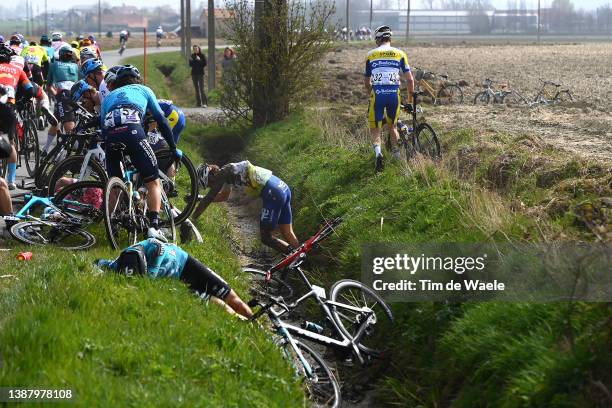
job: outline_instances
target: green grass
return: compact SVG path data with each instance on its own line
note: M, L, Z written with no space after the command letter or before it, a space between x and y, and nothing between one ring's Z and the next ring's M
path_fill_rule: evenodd
M148 55L147 76L147 81L146 85L152 88L158 98L173 100L178 107L192 107L196 106L196 98L188 63L182 57L179 52L165 52L163 53L156 53ZM144 67L143 56L126 58L122 63L132 64L138 67L143 75ZM218 106L220 102L219 99L219 91L216 89L207 94L209 106ZM217 85L221 86L220 73L220 69L217 69ZM219 62L222 49L217 49L217 62ZM208 71L206 71L205 82L205 88L208 89L207 82ZM202 52L207 52L204 48Z
M385 371L386 378L379 384L379 401L407 406L508 407L580 407L605 406L606 394L593 383L610 384L612 368L610 305L488 303L478 304L411 303L393 305L397 328L387 336L395 352ZM322 267L320 276L327 286L340 277L360 279L361 263L360 256L361 244L367 242L471 242L504 241L527 242L541 239L542 229L559 227L514 209L513 202L506 194L530 194L531 184L519 177L513 178L506 187L513 193L496 193L482 188L477 177L460 178L445 165L418 162L410 169L388 160L385 172L374 176L371 148L367 145L343 147L337 142L323 137L313 113L305 113L256 131L242 156L257 164L271 169L291 186L293 194L294 224L299 237L304 239L314 232L322 217L344 216L346 220L335 235L328 240L314 263ZM451 145L446 146L449 155L475 141L473 132L466 130L449 136ZM475 169L488 169L499 153L492 152ZM560 172L560 178L576 176L576 166L569 165ZM229 135L225 140L236 140L235 135Z
M98 236L99 242L92 250L85 252L70 252L49 248L14 245L10 252L0 252L0 275L13 275L0 280L0 384L4 386L70 388L76 393L76 406L88 407L131 406L239 406L282 407L303 405L304 396L290 368L270 339L270 332L232 317L216 305L199 300L178 281L131 278L100 272L91 265L95 258L114 257L118 254L109 248L104 236ZM213 205L199 223L205 243L184 245L185 249L223 276L237 292L247 298L247 282L240 276L238 263L227 239L230 233L226 215L221 207ZM197 157L199 134L189 127L180 146L193 157ZM17 252L33 251L32 261L22 262L15 259Z

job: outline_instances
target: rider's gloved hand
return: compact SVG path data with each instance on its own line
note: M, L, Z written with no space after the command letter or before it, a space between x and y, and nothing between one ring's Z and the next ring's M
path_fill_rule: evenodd
M174 150L174 155L176 159L181 159L183 155L183 153L180 149L176 148Z

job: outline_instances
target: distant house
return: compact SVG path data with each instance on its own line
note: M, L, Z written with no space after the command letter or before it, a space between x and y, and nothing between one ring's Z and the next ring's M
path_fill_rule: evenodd
M227 31L227 21L233 17L233 12L230 10L218 8L214 9L215 25L215 35L219 37L223 37ZM200 17L200 24L201 30L203 37L208 37L208 9L204 9Z
M102 17L102 25L109 30L115 31L125 29L138 29L148 27L148 18L142 15L142 11L133 6L126 6L124 5L103 10Z

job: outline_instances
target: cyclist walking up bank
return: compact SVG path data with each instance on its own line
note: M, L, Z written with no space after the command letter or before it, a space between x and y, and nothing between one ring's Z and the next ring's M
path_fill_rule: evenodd
M396 127L401 105L400 87L402 74L404 75L407 85L408 99L410 104L414 90L414 81L406 54L402 51L391 46L392 31L389 26L380 26L375 31L375 39L377 46L369 52L366 59L365 76L364 83L367 91L370 95L368 111L368 120L375 153L375 172L381 172L385 166L381 149L381 140L383 121L387 123L392 140L394 157L400 158L398 146L399 134Z
M270 170L255 166L248 161L243 161L236 163L230 163L220 168L215 165L202 164L198 169L200 183L203 188L211 187L209 191L202 199L192 215L194 220L200 216L212 202L222 202L228 199L232 191L252 201L258 197L262 197L263 203L260 220L260 229L261 239L264 244L284 253L288 253L300 245L292 227L291 192L289 186L273 174ZM273 236L272 232L278 228L288 243Z
M120 152L113 149L113 144L125 144L126 152L139 172L147 189L147 203L148 207L147 216L149 223L148 236L165 240L159 228L159 214L161 206L161 187L159 182L158 167L155 155L148 142L143 125L146 112L150 111L169 147L178 155L172 131L151 89L141 84L141 77L137 68L131 65L125 65L116 72L115 78L110 85L111 92L104 98L101 109L101 125L103 137L106 141L106 166L109 177L122 177Z
M223 279L208 267L176 245L162 242L156 239L150 238L125 249L116 260L103 259L96 261L97 266L110 269L120 273L131 275L148 276L152 278L160 278L164 277L178 279L187 284L194 292L212 299L212 301L222 306L231 314L237 313L246 318L251 318L253 314L249 307Z

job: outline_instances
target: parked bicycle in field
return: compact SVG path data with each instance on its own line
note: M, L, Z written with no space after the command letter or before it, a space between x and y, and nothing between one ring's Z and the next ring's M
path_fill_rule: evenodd
M341 217L326 222L319 231L279 262L267 269L249 267L242 269L251 275L255 298L249 305L260 305L261 309L255 312L253 321L265 313L270 317L275 328L294 349L298 348L293 340L294 336L329 347L341 353L353 355L361 364L367 364L373 359L382 357L384 353L381 349L385 342L387 333L393 322L393 316L389 307L380 296L367 286L360 282L348 279L341 280L332 285L328 297L325 288L311 283L302 267L309 252L335 231L342 221ZM289 317L296 308L309 299L313 299L323 313L324 321L319 323L305 322L301 328L281 319L285 316ZM287 303L289 299L296 298L294 289L288 281L289 276L295 274L306 288L306 292L291 303ZM330 387L327 396L332 394Z
M447 105L450 104L459 104L463 102L464 96L461 87L455 83L450 81L448 75L437 75L445 81L436 87L430 81L436 79L436 74L419 68L415 68L415 90L424 92L421 94L428 96L432 99L433 104Z
M490 103L513 105L528 104L528 100L515 90L508 89L508 84L504 83L499 83L491 79L487 78L483 83L484 90L478 93L473 100L474 105L486 105ZM497 87L492 86L497 83Z
M533 101L533 104L542 104L546 105L559 103L562 102L572 102L574 99L572 94L570 90L566 88L562 90L562 85L563 84L543 79L539 79L541 86Z

